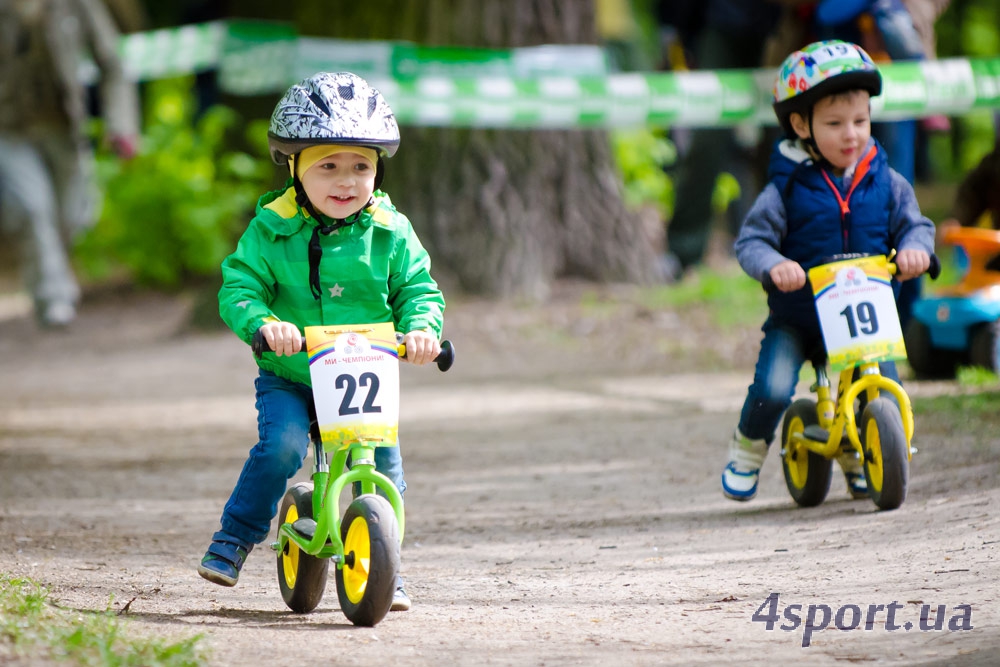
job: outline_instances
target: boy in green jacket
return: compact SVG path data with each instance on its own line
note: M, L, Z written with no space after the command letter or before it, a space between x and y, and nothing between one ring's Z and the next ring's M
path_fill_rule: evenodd
M226 324L247 344L259 328L274 354L263 355L256 384L259 442L252 448L198 571L206 580L233 587L250 550L266 538L289 479L298 472L308 451L312 393L307 358L298 354L305 326L390 322L405 335L406 360L422 366L438 356L445 301L430 273L430 260L406 217L397 211L386 194L378 189L384 174L384 161L398 150L399 130L391 110L378 91L352 73L319 73L291 87L276 105L268 132L270 152L276 164L288 164L292 176L284 189L261 196L254 216L233 254L223 260L219 311ZM376 467L402 491L406 489L399 447L376 448ZM407 610L411 603L399 583L391 610Z

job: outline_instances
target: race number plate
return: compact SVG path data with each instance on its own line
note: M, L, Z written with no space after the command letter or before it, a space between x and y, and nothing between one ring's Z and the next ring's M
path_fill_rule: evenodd
M391 323L376 324L305 327L306 343L321 438L328 447L346 446L354 441L383 446L398 445L399 383L398 353L394 327Z
M882 255L840 261L815 267L808 272L830 365L835 372L857 361L884 361L906 359L906 354L886 258Z

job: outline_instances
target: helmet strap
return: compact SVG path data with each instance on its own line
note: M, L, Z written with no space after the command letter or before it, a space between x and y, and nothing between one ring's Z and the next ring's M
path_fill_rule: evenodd
M332 224L326 224L329 218L318 213L306 194L299 178L296 173L293 177L293 185L296 195L295 200L297 204L316 220L317 224L313 228L308 246L309 276L310 290L315 300L321 300L322 290L320 280L320 264L322 257L322 249L319 236L321 234L328 235L344 227L354 224L360 217L362 211L371 203L372 199L361 209L347 218L333 220Z
M813 117L812 108L810 108L807 115L807 121L809 132L809 136L802 140L816 159L816 162L821 166L828 164L828 162L819 149L814 136L813 125Z
M322 224L322 218L309 199L305 191L300 179L297 174L293 174L293 185L295 192L295 200L298 206L306 211L312 217Z

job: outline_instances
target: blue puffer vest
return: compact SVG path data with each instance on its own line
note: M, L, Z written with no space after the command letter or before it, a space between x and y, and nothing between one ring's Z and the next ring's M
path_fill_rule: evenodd
M892 204L890 171L884 151L877 142L873 142L856 168L852 182L845 182L812 162L796 162L780 152L780 147L776 146L771 160L769 177L782 194L787 220L787 232L779 250L784 256L797 262L807 271L833 255L844 253L887 254L893 247L889 232L889 220ZM820 330L811 288L808 284L799 291L788 293L775 292L769 295L768 302L774 318L813 331Z

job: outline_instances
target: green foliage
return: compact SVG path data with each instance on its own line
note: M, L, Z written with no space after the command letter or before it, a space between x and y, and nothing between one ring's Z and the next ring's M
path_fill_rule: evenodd
M15 656L45 664L57 661L66 661L72 664L91 667L197 667L205 662L196 645L201 639L197 636L172 644L155 639L137 639L131 637L123 620L110 609L100 612L75 612L59 608L49 601L47 591L37 583L29 579L0 574L0 646L11 646Z
M738 180L731 174L727 172L721 172L717 179L712 198L712 209L717 213L721 213L725 212L733 201L739 198L741 191Z
M995 57L1000 51L1000 5L994 0L965 0L951 2L944 13L940 16L935 24L937 43L938 57Z
M673 207L674 196L673 185L663 169L676 161L677 155L675 145L660 132L650 130L612 131L611 138L615 159L623 179L625 190L624 195L626 207L634 209L647 205L653 206L666 218Z
M271 173L270 163L242 152L225 149L227 135L241 121L231 109L216 105L194 121L194 100L188 78L152 82L146 90L147 116L140 155L126 162L107 155L99 156L98 171L105 198L103 211L97 225L81 241L76 255L87 276L101 278L123 267L136 282L159 287L174 287L193 277L215 274L222 259L231 251ZM257 123L246 129L251 140L266 133Z
M610 133L614 157L623 179L625 205L633 210L649 205L657 209L663 219L672 217L676 196L674 181L665 170L675 165L679 158L676 147L661 129L644 129L627 131L614 131ZM723 213L734 199L740 197L740 187L736 178L727 172L722 172L717 179L712 197L712 209L717 213Z

